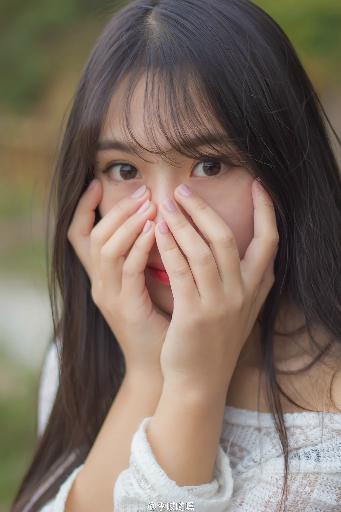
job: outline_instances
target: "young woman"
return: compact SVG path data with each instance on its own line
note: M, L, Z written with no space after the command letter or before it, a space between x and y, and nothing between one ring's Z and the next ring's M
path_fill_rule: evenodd
M114 15L101 35L84 70L69 117L51 189L50 205L54 212L50 291L55 330L43 370L39 399L39 436L34 457L15 498L12 512L68 512L173 510L267 512L280 510L317 512L341 510L341 384L338 375L341 348L340 281L341 198L340 175L327 134L324 110L290 42L278 25L258 7L246 0L136 0Z

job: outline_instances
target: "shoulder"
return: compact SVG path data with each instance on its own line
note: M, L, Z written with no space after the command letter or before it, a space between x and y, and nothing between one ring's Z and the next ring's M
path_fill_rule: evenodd
M332 408L331 412L334 412L341 413L341 369L340 369L334 373L331 379L331 396L334 402L334 404L330 407Z
M312 346L310 337L306 334L297 341L291 344L297 351L289 359L280 361L277 365L278 373L278 380L280 384L289 397L305 408L314 412L320 412L341 413L341 344L336 342L330 345L330 338L321 328L314 331L314 339L318 341L319 346ZM296 408L290 403L284 400L284 405L290 409L294 408L293 412L296 412ZM301 408L297 408L298 413Z
M292 375L280 376L278 380L282 385L282 387L289 397L305 408L314 412L338 413L341 414L341 371L334 366L328 366L323 363L317 362L312 368L294 373ZM290 402L283 398L284 409L288 412L299 412L303 410L299 407L297 407ZM308 365L311 360L307 359L302 365L296 365L295 370Z
M52 341L47 350L44 358L41 372L38 396L38 436L42 435L47 423L52 408L59 384L59 366L57 345L60 346L60 341L58 338L57 341Z

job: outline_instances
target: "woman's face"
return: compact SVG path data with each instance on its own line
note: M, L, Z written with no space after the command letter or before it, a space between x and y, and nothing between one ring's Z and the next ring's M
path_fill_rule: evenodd
M250 171L243 167L232 168L222 162L214 162L210 156L205 162L191 159L179 154L170 154L176 161L176 166L168 164L157 155L141 151L146 162L137 155L129 152L115 149L97 151L95 174L102 184L103 194L99 207L99 212L102 217L122 198L131 194L142 185L146 185L151 191L151 200L157 207L156 223L161 217L159 206L167 197L172 197L176 187L182 183L186 184L223 218L233 232L237 243L240 259L244 256L245 252L253 237L253 203L251 189L253 177ZM173 309L173 298L170 285L161 282L146 271L146 285L152 301L163 311L171 316ZM116 140L127 142L119 128L120 101L118 91L112 98L109 114L100 134L100 140ZM131 121L135 136L144 146L148 147L144 134L143 111L143 101L144 85L141 81L134 93L131 114ZM149 255L148 264L163 264L155 241ZM187 219L202 237L200 230L182 207L178 204ZM109 170L104 175L103 171L110 164Z

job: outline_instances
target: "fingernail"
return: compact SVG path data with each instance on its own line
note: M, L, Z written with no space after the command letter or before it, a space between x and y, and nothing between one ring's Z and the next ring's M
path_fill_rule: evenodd
M169 228L167 224L164 220L163 220L158 223L158 227L159 231L163 234L166 234L170 232Z
M98 179L97 181L97 179L93 179L90 183L88 187L88 190L93 190L97 184Z
M192 192L189 187L183 184L179 185L176 190L180 193L179 194L185 197L191 196Z
M136 198L142 197L146 190L146 185L143 185L134 192L131 197Z
M265 190L264 189L261 182L261 180L259 177L255 179L255 184L256 190L261 192Z
M177 211L177 209L175 205L174 201L168 198L163 202L163 204L167 211L173 213Z
M146 221L148 222L146 222L142 232L144 233L148 233L146 232L150 231L152 224L153 223L149 220Z
M150 204L150 200L146 200L137 211L137 213L141 213L145 211L149 208Z

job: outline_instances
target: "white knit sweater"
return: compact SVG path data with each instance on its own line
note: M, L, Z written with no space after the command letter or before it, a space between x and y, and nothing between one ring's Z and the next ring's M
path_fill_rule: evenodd
M178 486L175 481L171 480L155 459L146 436L146 429L151 417L142 420L132 439L129 467L120 473L113 490L113 512L183 511L188 510L199 512L277 512L282 490L284 459L271 414L263 413L226 406L222 432L216 458L214 479L207 484L196 486ZM287 512L341 512L341 413L284 413L289 439L289 471ZM58 368L56 349L54 343L48 352L43 369L39 394L38 435L43 432L53 403L58 385ZM60 487L55 497L42 507L41 512L63 512L67 495L76 476L82 468L83 464L74 469Z

